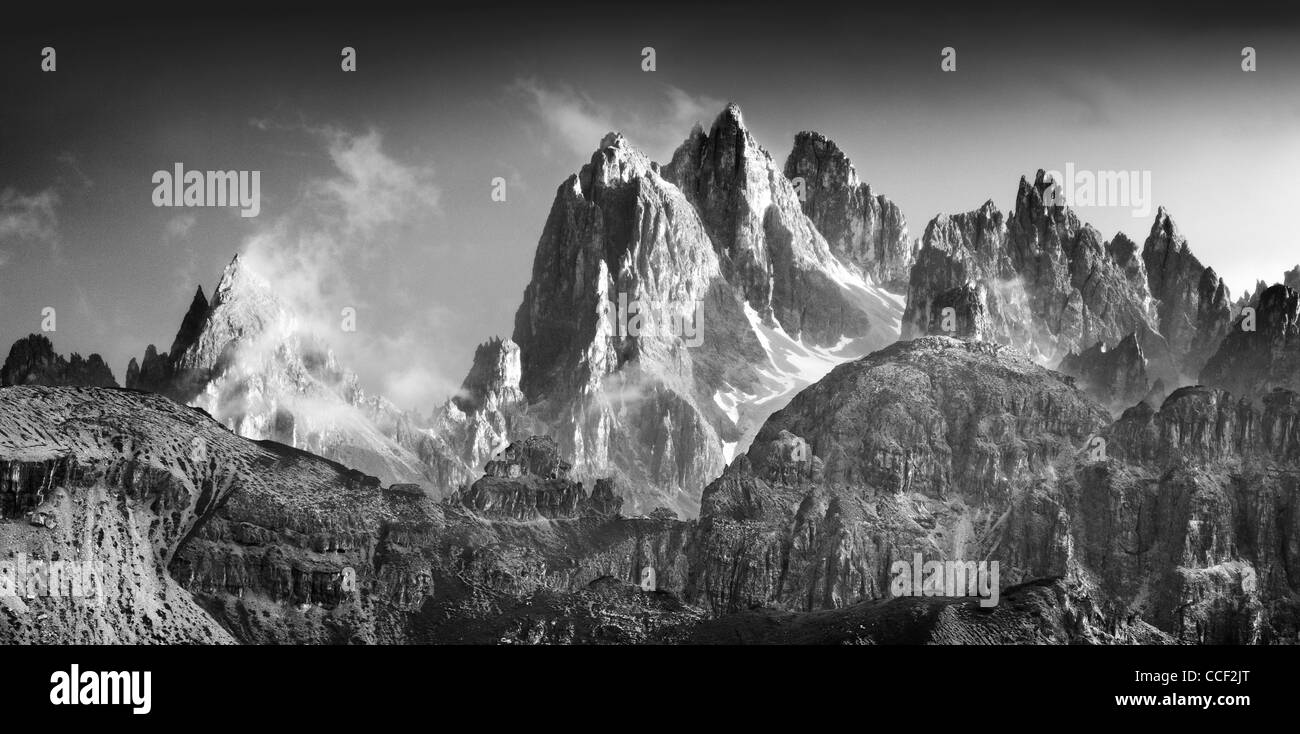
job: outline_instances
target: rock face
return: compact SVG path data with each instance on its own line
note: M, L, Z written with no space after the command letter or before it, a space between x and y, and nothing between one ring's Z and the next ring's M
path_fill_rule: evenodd
M587 165L560 186L543 231L511 339L481 348L461 395L438 412L434 430L467 465L479 466L520 434L554 435L562 454L572 457L574 478L588 481L611 476L628 512L646 514L660 506L687 517L697 514L699 492L749 440L770 411L835 365L895 339L900 299L871 284L840 262L801 207L793 187L744 126L739 109L729 105L707 133L697 128L664 168L652 162L619 134L607 135ZM507 385L495 402L474 396L494 391L475 385ZM512 372L513 344L518 346L518 378Z
M770 418L750 448L708 489L699 521L620 517L613 488L602 482L586 497L551 439L536 437L510 445L465 496L442 504L406 484L383 487L378 479L283 444L239 438L203 413L147 393L93 388L6 388L0 391L0 572L8 559L87 562L116 604L0 595L0 642L494 643L977 642L985 643L1294 642L1300 639L1293 569L1300 530L1294 506L1300 471L1300 395L1279 389L1258 408L1209 387L1178 389L1158 411L1143 402L1112 423L1105 410L1058 375L997 344L932 337L897 345L837 369ZM892 564L918 554L933 560L1000 561L1000 602L991 609L951 598L891 598Z
M1229 292L1212 268L1203 266L1193 254L1165 209L1161 206L1143 249L1142 257L1148 273L1151 295L1158 301L1159 331L1165 337L1180 369L1181 384L1193 382L1226 333L1230 318Z
M800 614L768 609L748 610L695 624L685 641L690 644L779 644L783 645L868 644L949 645L1031 644L1036 645L1085 644L1169 644L1173 639L1145 621L1107 618L1082 591L1060 579L1047 579L1008 588L997 607L986 609L973 600L909 597L864 602L815 614Z
M500 457L488 462L485 476L476 481L469 489L457 496L456 500L480 516L525 521L539 519L575 518L586 514L608 516L616 515L623 501L614 495L612 480L597 480L594 490L589 497L581 484L569 480L570 464L561 459L555 442L548 437L534 436L505 448Z
M419 455L422 461L436 468L437 475L449 477L461 488L469 482L466 475L481 467L508 445L508 436L547 431L546 427L528 414L528 407L521 386L522 371L519 348L513 341L494 338L476 348L473 365L458 394L446 402L434 415L430 429L424 432L419 444Z
M860 187L846 158L827 152L843 169L829 172L820 185L852 191L843 208L828 202L814 214L843 233L834 251L805 212L789 180L746 130L738 107L725 108L707 134L697 128L662 169L615 132L605 137L588 164L561 184L537 246L532 276L516 315L512 337L481 344L460 391L425 420L365 393L327 347L328 335L308 334L268 284L236 256L208 301L200 288L168 353L152 347L128 368L127 387L160 393L206 410L242 436L283 442L359 468L388 482L421 484L438 497L469 486L492 457L521 436L551 435L572 462L575 482L612 478L630 513L647 514L661 507L687 518L698 513L699 494L737 451L743 451L768 414L836 365L897 339L902 297L877 285L906 267L905 227L896 206Z
M1287 285L1276 284L1263 291L1250 306L1255 312L1239 314L1217 351L1207 362L1200 376L1203 384L1224 389L1240 397L1255 399L1267 395L1277 387L1300 392L1300 294Z
M93 354L84 359L74 352L68 360L54 352L53 345L45 335L32 334L12 344L8 357L0 369L0 386L23 385L116 387L117 383L111 371L99 354Z
M1004 584L1066 574L1067 547L1053 532L1064 510L1039 490L1108 419L1106 413L1058 376L1003 347L985 342L930 337L896 344L859 361L841 365L770 418L748 451L705 491L700 521L702 550L688 595L713 609L731 611L768 604L799 610L832 608L889 595L891 563L920 552L928 559L1000 560ZM778 447L794 436L810 449L798 459Z
M242 472L255 482L256 469L271 457L247 450L244 442L199 413L159 396L100 388L11 387L0 390L0 583L18 581L20 593L0 589L0 642L7 644L57 644L230 643L234 638L211 619L175 581L162 572L184 541L232 489Z
M205 370L188 371L181 367L180 363L183 356L199 338L209 315L210 307L201 286L199 286L168 353L159 355L154 344L148 346L141 362L132 359L128 366L125 387L164 394L182 403L188 402L204 388L208 376Z
M447 445L383 398L366 395L355 374L340 365L323 338L302 328L297 317L276 294L271 285L236 255L224 271L210 303L199 288L168 354L161 356L151 344L138 368L133 359L126 386L161 393L181 403L201 408L235 432L248 438L273 440L317 453L392 482L418 483L443 496L474 476L470 467L448 453Z
M1293 391L1274 391L1258 407L1214 388L1186 387L1173 392L1158 412L1142 403L1129 410L1108 432L1110 459L1080 474L1084 491L1105 497L1111 513L1089 518L1091 542L1085 552L1112 558L1102 581L1103 591L1144 612L1142 616L1186 642L1245 643L1294 641L1300 633L1294 582L1288 570L1297 560L1296 472L1300 449L1296 418L1300 399Z
M1110 349L1100 342L1078 354L1072 352L1065 357L1057 367L1058 371L1076 378L1080 387L1117 415L1130 406L1146 398L1152 387L1146 374L1146 361L1135 335L1130 335Z
M996 341L997 332L989 315L987 288L982 284L968 283L937 293L927 305L928 311L924 318L927 328L927 336L947 336L962 339L986 341Z
M1080 351L1096 342L1117 343L1129 333L1151 334L1156 314L1146 306L1145 278L1126 238L1106 244L1096 230L1083 223L1066 207L1044 205L1044 193L1051 184L1041 171L1032 185L1022 177L1012 218L1007 222L991 201L975 212L937 218L927 227L911 278L902 336L936 333L933 303L955 288L982 286L995 342L1016 346L1043 363L1056 363L1071 351Z
M1106 630L1132 617L1145 620L1177 640L1197 642L1276 642L1297 639L1296 602L1288 573L1300 527L1289 519L1298 473L1296 394L1287 391L1271 394L1262 412L1207 388L1185 388L1172 394L1159 411L1141 402L1113 424L1103 407L1053 373L995 344L932 337L902 343L838 368L770 418L746 455L736 460L705 493L686 600L723 612L765 605L794 610L832 609L889 596L890 565L918 553L935 560L1000 561L1002 586L1057 577L1093 604L1092 624ZM788 450L796 439L806 442L807 453Z
M494 338L476 349L473 365L462 386L459 394L454 398L456 406L465 413L480 410L495 411L521 402L524 398L520 383L522 374L519 348L513 341Z
M629 519L617 516L618 499L605 481L589 496L563 476L568 468L549 439L537 437L513 444L465 494L440 503L402 484L383 488L374 478L344 470L325 488L302 485L290 476L235 492L178 553L170 572L238 641L254 643L626 643L675 641L704 614L681 603L671 591L683 587L689 524L666 519ZM341 470L336 464L272 442L256 444L285 456L283 469L320 471ZM648 567L656 570L658 583L646 589L634 585Z
M685 606L669 590L683 585L688 523L666 519L630 520L616 515L617 500L608 486L599 486L575 518L497 521L400 485L384 488L378 479L281 443L243 439L202 413L155 394L93 388L15 387L0 389L0 585L24 579L20 592L0 586L0 643L127 643L663 642L681 638L675 628L698 621L703 613ZM564 469L550 442L540 439L522 442L502 464L555 473ZM635 585L646 568L656 568L658 583L645 588ZM49 567L57 562L64 586L51 585Z
M1174 386L1195 382L1200 369L1225 331L1230 310L1227 290L1212 269L1203 267L1190 252L1166 211L1161 208L1139 256L1137 245L1121 232L1108 242L1066 207L1045 204L1045 194L1053 183L1041 170L1032 184L1022 178L1011 218L1006 222L991 201L972 213L938 217L928 225L911 272L902 332L904 337L935 334L980 338L1017 347L1042 364L1058 364L1070 354L1081 355L1098 343L1118 346L1131 336L1143 357L1149 378ZM977 310L975 303L983 304L989 333L973 328L961 305ZM943 328L941 304L953 304L965 333ZM1096 385L1098 398L1109 403L1117 391L1137 394L1125 385Z
M710 399L716 385L729 381L746 385L758 381L751 365L764 359L763 348L750 329L742 305L725 280L699 217L679 190L660 176L656 167L619 135L608 136L589 164L560 187L538 247L532 278L516 317L514 338L521 355L520 387L532 413L558 439L563 453L574 457L574 471L583 478L613 475L634 507L647 511L662 503L693 513L699 487L723 465L723 437L734 440L737 430Z
M882 195L874 195L870 186L859 181L857 172L851 162L832 141L816 132L800 132L785 163L784 175L791 180L803 179L802 209L826 240L832 252L843 262L874 282L900 293L906 292L913 255L905 219L899 207Z
M812 221L804 214L795 189L745 127L740 108L729 104L707 134L698 126L664 169L664 177L678 186L698 211L727 279L768 325L779 324L788 335L815 345L832 346L845 336L867 336L875 325L858 289L846 279L846 271Z

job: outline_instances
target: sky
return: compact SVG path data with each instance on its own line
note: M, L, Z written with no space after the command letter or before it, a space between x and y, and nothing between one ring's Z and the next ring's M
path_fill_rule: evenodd
M272 13L227 7L185 17L134 10L98 17L26 17L0 30L0 349L42 326L42 308L55 308L58 352L101 353L121 382L128 362L152 343L167 350L197 286L209 294L236 252L249 258L311 323L333 328L343 308L356 308L356 331L335 330L330 343L369 389L426 414L460 385L478 342L510 334L555 189L589 159L605 132L620 130L655 160L666 161L697 121L707 125L728 101L740 104L752 133L782 163L798 130L820 130L851 157L863 181L899 204L916 237L933 216L976 209L988 199L1009 213L1020 177L1042 169L1149 172L1151 208L1139 217L1127 206L1083 206L1078 213L1110 239L1119 230L1142 242L1160 205L1167 208L1195 253L1224 277L1235 295L1300 263L1292 221L1300 189L1300 25L1294 12L1255 9L1245 16L1173 5L1142 11L1121 6L1037 12L1022 4L975 11L918 5L914 11L825 4L800 12L754 4L644 4L619 7L557 3L536 9L461 4L405 15L374 3L343 16L291 7ZM180 162L188 170L259 170L262 206L256 217L241 217L237 208L153 206L153 174ZM357 71L339 68L344 46L356 49ZM1244 46L1255 48L1257 71L1241 71ZM940 70L944 47L956 49L956 71ZM45 46L56 49L56 71L40 70ZM493 201L493 178L505 179L506 201ZM645 47L655 48L655 70L642 70Z

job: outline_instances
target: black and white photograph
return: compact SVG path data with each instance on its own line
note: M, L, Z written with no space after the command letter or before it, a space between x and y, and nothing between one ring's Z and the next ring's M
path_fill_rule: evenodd
M1300 5L1247 4L557 3L137 6L15 9L0 27L0 655L42 649L4 674L25 677L47 722L69 708L138 720L186 705L176 660L219 654L222 665L346 671L350 665L306 646L380 647L385 669L452 668L451 659L536 668L559 665L559 646L619 646L618 658L565 657L593 690L618 668L643 670L648 695L689 701L704 682L689 669L730 669L730 677L802 677L801 665L734 649L837 646L827 657L887 691L895 659L945 679L959 658L968 678L1070 671L1098 687L1079 713L1284 705L1289 657L1246 650L1300 645ZM506 659L485 647L547 647ZM1127 648L1122 659L1082 648Z

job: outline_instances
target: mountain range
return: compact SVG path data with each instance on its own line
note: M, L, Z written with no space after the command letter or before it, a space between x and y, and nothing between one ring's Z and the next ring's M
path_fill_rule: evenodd
M1142 245L1120 232L1109 240L1045 193L1053 183L1044 172L1020 179L1009 215L993 205L932 219L914 241L899 208L864 182L832 140L802 131L782 164L755 141L738 106L728 105L707 130L698 125L662 166L614 132L557 188L510 337L485 340L456 396L419 414L371 394L242 257L233 258L208 300L200 287L166 354L151 346L128 366L122 390L99 356L62 358L43 335L18 341L0 373L0 541L13 548L90 557L115 570L109 586L136 603L65 613L51 603L39 624L10 604L10 641L367 642L816 642L1295 643L1300 635L1300 512L1300 372L1297 368L1300 269L1233 302L1223 280L1197 259L1167 210L1160 207ZM915 557L999 561L1003 601L991 612L969 599L891 596L891 568Z

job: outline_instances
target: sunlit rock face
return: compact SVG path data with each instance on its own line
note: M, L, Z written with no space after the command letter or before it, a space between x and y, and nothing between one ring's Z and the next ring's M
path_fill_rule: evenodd
M902 331L903 337L932 334L979 338L1016 347L1044 365L1059 365L1071 355L1078 357L1099 344L1118 348L1133 340L1149 380L1172 388L1195 383L1203 365L1226 332L1230 311L1227 290L1212 269L1200 265L1166 211L1161 207L1141 251L1132 239L1119 232L1109 243L1070 208L1054 204L1048 193L1054 182L1041 170L1032 183L1022 177L1017 193L1015 211L1006 219L991 201L974 212L939 216L928 224L911 271ZM1142 396L1142 391L1121 384L1096 387L1101 398L1119 392L1127 399ZM950 322L944 324L944 305L965 299L953 309L967 333L955 333ZM985 319L987 330L975 323ZM979 298L963 297L964 290Z
M834 255L865 278L900 293L906 292L913 255L905 219L899 207L883 195L874 194L869 184L861 182L852 163L833 141L818 133L806 131L796 135L793 148L785 162L784 173L788 179L802 181L801 207L826 240Z
M161 356L151 344L138 368L129 370L127 387L157 392L203 410L240 435L254 439L268 439L310 451L393 482L419 483L435 494L448 494L458 485L472 480L473 471L414 419L383 398L365 393L356 375L338 362L325 337L306 328L296 313L277 295L275 287L237 255L223 273L209 303L199 290L169 352Z
M770 418L749 450L705 491L686 600L723 612L767 605L799 610L836 608L890 596L891 564L919 553L926 559L1000 561L1002 585L1059 577L1095 609L1090 623L1108 627L1120 620L1144 620L1172 638L1189 642L1246 643L1294 641L1298 635L1294 585L1288 580L1300 524L1288 519L1300 479L1300 398L1286 390L1273 392L1257 407L1219 390L1198 387L1178 389L1158 408L1142 401L1114 421L1102 406L1064 378L1010 349L985 342L929 337L901 343L836 369Z
M696 128L665 167L651 162L621 134L607 135L587 165L560 186L538 244L533 273L517 315L511 343L519 346L519 389L493 407L479 400L472 385L498 370L492 359L477 360L460 398L441 412L470 463L477 466L522 432L552 434L582 481L611 476L628 512L648 513L661 506L687 517L697 514L700 491L738 450L743 450L768 414L837 364L895 340L902 301L839 260L803 210L790 182L745 127L738 107L728 106L707 133Z

